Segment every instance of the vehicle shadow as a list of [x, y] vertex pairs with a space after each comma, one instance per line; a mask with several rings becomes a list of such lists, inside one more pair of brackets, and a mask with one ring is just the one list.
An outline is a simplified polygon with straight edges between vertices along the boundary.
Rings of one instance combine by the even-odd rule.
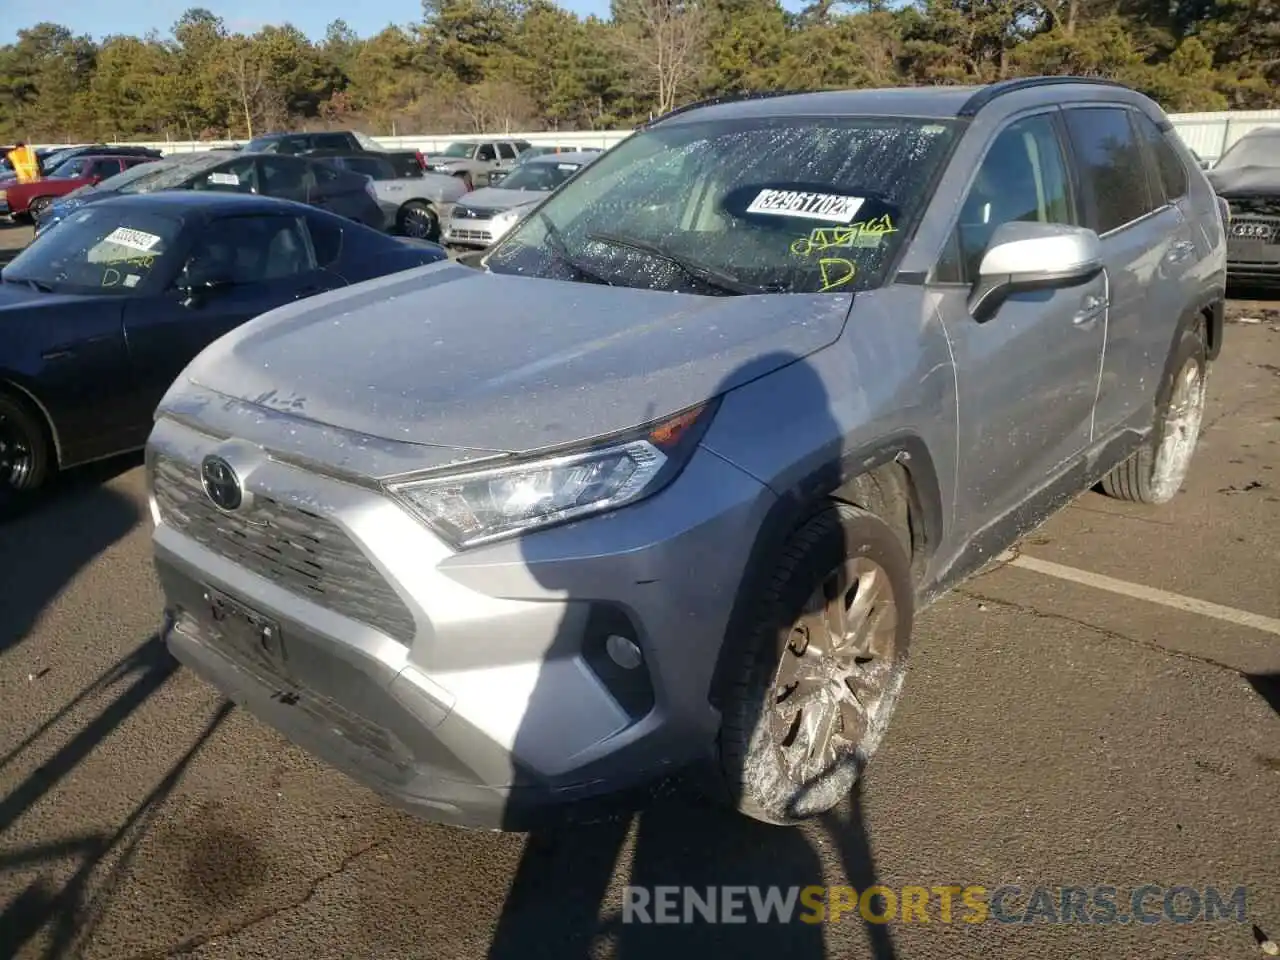
[[[829, 956], [823, 919], [827, 880], [861, 891], [876, 883], [876, 871], [857, 789], [830, 813], [803, 827], [774, 826], [755, 821], [711, 800], [696, 786], [711, 785], [714, 797], [718, 778], [741, 784], [751, 776], [743, 761], [718, 763], [714, 732], [690, 751], [703, 758], [666, 777], [655, 772], [646, 787], [607, 799], [592, 812], [597, 822], [564, 822], [530, 832], [488, 953], [488, 958], [609, 956], [626, 960], [717, 956], [819, 959]], [[548, 756], [548, 739], [561, 736], [566, 690], [563, 674], [545, 665], [577, 660], [585, 671], [598, 669], [583, 652], [586, 618], [566, 617], [544, 658], [513, 743], [514, 792], [560, 784], [536, 769], [537, 759]], [[618, 548], [602, 541], [578, 542], [583, 562], [566, 561], [551, 542], [564, 546], [568, 539], [533, 536], [521, 539], [523, 565], [550, 597], [585, 606], [601, 595], [592, 593], [601, 557]], [[722, 557], [712, 536], [701, 535], [702, 550], [681, 558], [688, 571], [644, 568], [645, 575], [694, 580], [644, 581], [677, 609], [671, 621], [697, 625], [699, 615], [689, 608], [689, 591], [713, 583], [738, 584], [739, 573], [719, 577], [716, 565], [737, 570], [742, 558]], [[735, 604], [730, 586], [723, 606], [734, 608], [725, 636], [735, 657], [749, 655], [744, 642], [757, 590], [774, 574], [784, 531], [773, 531], [756, 546], [765, 561], [752, 565]], [[681, 652], [676, 637], [640, 638], [647, 669], [666, 672], [669, 688], [672, 671], [694, 670], [699, 678], [712, 674], [721, 643], [692, 628], [684, 640], [712, 644], [715, 650]], [[784, 365], [792, 368], [788, 388], [803, 395], [805, 410], [829, 411], [829, 400], [819, 375], [796, 355], [772, 355], [746, 365], [729, 378], [739, 385]], [[865, 923], [870, 949], [877, 960], [891, 960], [896, 954], [887, 927]], [[770, 897], [796, 897], [788, 917], [768, 908]], [[583, 522], [586, 539], [607, 530], [608, 519]], [[511, 804], [507, 829], [522, 829], [519, 811]], [[840, 436], [833, 415], [818, 433]], [[618, 563], [616, 569], [639, 575], [641, 564]], [[668, 534], [645, 530], [636, 537], [660, 539]], [[725, 896], [734, 896], [737, 906], [726, 914]], [[704, 913], [707, 902], [717, 911], [712, 921]], [[779, 656], [770, 643], [763, 660]], [[670, 709], [659, 693], [656, 710]], [[821, 851], [812, 839], [826, 833]], [[687, 714], [695, 704], [679, 704]], [[711, 682], [703, 695], [712, 700]]]
[[63, 475], [21, 508], [16, 516], [0, 517], [0, 657], [22, 642], [40, 615], [81, 569], [130, 532], [142, 519], [142, 511], [132, 500], [105, 485], [108, 480], [140, 463], [140, 455], [101, 462]]
[[1264, 674], [1246, 674], [1245, 678], [1254, 690], [1271, 708], [1275, 712], [1280, 716], [1280, 672]]
[[[48, 872], [34, 878], [0, 913], [0, 957], [15, 956], [39, 938], [45, 941], [39, 956], [45, 960], [74, 956], [89, 941], [116, 888], [130, 868], [142, 840], [164, 803], [200, 750], [229, 715], [233, 705], [223, 701], [195, 741], [115, 831], [67, 836], [54, 842], [7, 849], [0, 854], [0, 873], [46, 867]], [[176, 673], [178, 666], [158, 636], [153, 636], [92, 681], [50, 718], [0, 758], [0, 772], [21, 757], [82, 703], [132, 678], [131, 682], [73, 735], [69, 741], [0, 800], [0, 846], [12, 825], [59, 785], [100, 744], [145, 704]], [[50, 875], [64, 877], [67, 860], [76, 862], [70, 876], [55, 882]]]

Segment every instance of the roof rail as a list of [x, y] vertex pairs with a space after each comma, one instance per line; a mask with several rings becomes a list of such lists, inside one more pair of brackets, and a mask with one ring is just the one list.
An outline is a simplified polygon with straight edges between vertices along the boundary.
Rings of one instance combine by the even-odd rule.
[[644, 124], [640, 125], [639, 130], [647, 129], [667, 120], [695, 109], [730, 103], [787, 96], [814, 91], [779, 90], [775, 91], [753, 91], [728, 94], [698, 101], [677, 107]]
[[1132, 89], [1124, 84], [1110, 79], [1094, 77], [1060, 76], [1036, 76], [1020, 78], [997, 82], [986, 86], [974, 93], [961, 107], [957, 113], [958, 117], [972, 117], [999, 96], [1037, 87], [1070, 84], [1088, 84], [1114, 87], [1127, 90]]

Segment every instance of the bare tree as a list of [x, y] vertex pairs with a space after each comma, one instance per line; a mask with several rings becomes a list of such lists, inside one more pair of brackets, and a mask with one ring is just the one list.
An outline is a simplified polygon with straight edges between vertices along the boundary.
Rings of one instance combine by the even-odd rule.
[[260, 116], [271, 98], [266, 64], [254, 55], [248, 44], [243, 44], [230, 55], [228, 66], [228, 75], [238, 108], [243, 114], [248, 138], [252, 139], [254, 135], [254, 118]]
[[692, 83], [700, 68], [708, 44], [709, 23], [705, 10], [696, 2], [680, 0], [614, 0], [614, 20], [619, 24], [621, 52], [639, 76], [647, 92], [656, 94], [659, 114], [674, 109], [678, 96]]

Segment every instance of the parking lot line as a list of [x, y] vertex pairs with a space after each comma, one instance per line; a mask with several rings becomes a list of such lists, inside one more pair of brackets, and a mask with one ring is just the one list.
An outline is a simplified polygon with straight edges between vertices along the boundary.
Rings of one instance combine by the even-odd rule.
[[1280, 636], [1280, 620], [1246, 611], [1118, 579], [1045, 560], [1009, 552], [1000, 557], [1006, 564], [1125, 596], [1193, 613]]

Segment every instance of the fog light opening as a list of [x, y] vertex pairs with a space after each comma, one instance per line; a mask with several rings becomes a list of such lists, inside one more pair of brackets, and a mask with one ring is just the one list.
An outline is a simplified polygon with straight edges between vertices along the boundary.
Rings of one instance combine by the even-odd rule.
[[620, 667], [627, 670], [634, 670], [641, 666], [643, 659], [641, 650], [635, 642], [623, 636], [616, 634], [612, 634], [607, 637], [605, 644], [606, 651], [611, 660]]

